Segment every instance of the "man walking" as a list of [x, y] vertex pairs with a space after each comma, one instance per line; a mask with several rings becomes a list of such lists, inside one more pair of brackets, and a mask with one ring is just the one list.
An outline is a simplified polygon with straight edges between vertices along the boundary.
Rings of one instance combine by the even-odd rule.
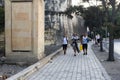
[[87, 50], [88, 46], [87, 42], [88, 44], [88, 39], [87, 34], [84, 34], [82, 37], [81, 43], [83, 47], [83, 50], [84, 54], [82, 55], [87, 55]]

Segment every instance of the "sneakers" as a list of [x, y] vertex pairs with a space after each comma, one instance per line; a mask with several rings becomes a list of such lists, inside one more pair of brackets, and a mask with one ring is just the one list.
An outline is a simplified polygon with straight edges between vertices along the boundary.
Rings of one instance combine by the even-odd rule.
[[76, 56], [76, 54], [73, 55]]
[[86, 53], [83, 53], [83, 55], [87, 55], [87, 51]]

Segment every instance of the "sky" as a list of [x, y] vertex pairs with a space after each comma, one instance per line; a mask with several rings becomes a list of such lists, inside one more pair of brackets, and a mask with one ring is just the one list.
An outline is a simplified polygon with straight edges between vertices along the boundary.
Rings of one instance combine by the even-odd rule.
[[[72, 0], [72, 4], [73, 6], [76, 5], [80, 5], [81, 4], [85, 6], [83, 7], [89, 7], [89, 5], [96, 5], [96, 0], [90, 0], [90, 4], [86, 3], [88, 2], [84, 3], [81, 1], [83, 0]], [[97, 2], [97, 6], [99, 4], [101, 4], [101, 2]], [[120, 1], [120, 0], [116, 0], [118, 4]]]
[[72, 0], [72, 5], [78, 5], [80, 1], [81, 0]]
[[[84, 2], [83, 4], [82, 0], [72, 0], [72, 4], [73, 6], [76, 5], [80, 5], [80, 4], [85, 6], [83, 7], [88, 7], [89, 5], [96, 5], [96, 0], [91, 0], [90, 3], [90, 4], [88, 2]], [[98, 1], [97, 4], [100, 4]]]

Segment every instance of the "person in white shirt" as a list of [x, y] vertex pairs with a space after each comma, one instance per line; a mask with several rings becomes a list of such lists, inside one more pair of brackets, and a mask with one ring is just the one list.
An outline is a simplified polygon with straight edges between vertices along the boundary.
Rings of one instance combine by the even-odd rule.
[[88, 42], [88, 39], [87, 34], [84, 34], [81, 41], [82, 47], [83, 45], [83, 50], [84, 54], [82, 55], [87, 55]]
[[97, 45], [99, 45], [100, 41], [100, 35], [98, 34], [97, 33], [96, 38]]
[[63, 46], [64, 56], [66, 53], [68, 41], [67, 37], [68, 36], [64, 35], [63, 40]]

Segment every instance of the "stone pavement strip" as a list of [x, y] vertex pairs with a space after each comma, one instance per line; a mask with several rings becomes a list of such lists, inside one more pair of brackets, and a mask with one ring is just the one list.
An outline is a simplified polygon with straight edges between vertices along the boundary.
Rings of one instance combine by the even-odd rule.
[[95, 55], [91, 48], [92, 43], [89, 43], [88, 50], [88, 55], [83, 55], [83, 52], [78, 53], [77, 56], [73, 56], [73, 52], [74, 53], [72, 48], [70, 46], [67, 50], [67, 54], [65, 56], [62, 51], [61, 54], [52, 60], [52, 62], [47, 64], [42, 68], [36, 72], [26, 79], [27, 80], [111, 80], [109, 76], [106, 72], [105, 70]]

